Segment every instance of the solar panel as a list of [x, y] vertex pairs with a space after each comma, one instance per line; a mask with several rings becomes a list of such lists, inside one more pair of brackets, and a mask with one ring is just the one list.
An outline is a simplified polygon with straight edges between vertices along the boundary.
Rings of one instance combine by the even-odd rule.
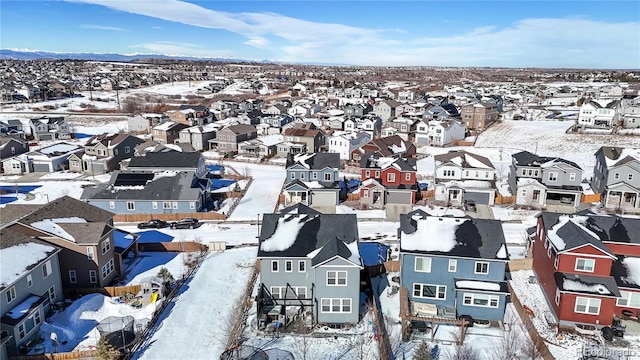
[[154, 178], [154, 173], [119, 173], [114, 183], [114, 186], [144, 186], [146, 183]]

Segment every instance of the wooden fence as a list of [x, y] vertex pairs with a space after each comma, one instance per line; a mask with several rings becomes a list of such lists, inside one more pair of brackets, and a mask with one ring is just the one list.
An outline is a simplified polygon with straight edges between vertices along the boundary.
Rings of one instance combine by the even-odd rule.
[[399, 271], [399, 261], [397, 260], [389, 260], [391, 261], [384, 262], [383, 265], [387, 272], [395, 272]]
[[146, 243], [138, 245], [140, 251], [159, 252], [202, 252], [207, 250], [207, 246], [199, 242], [187, 241], [184, 242], [180, 241], [175, 242]]
[[347, 196], [347, 201], [359, 201], [360, 199], [360, 194], [358, 193], [348, 193]]
[[545, 342], [546, 340], [542, 337], [539, 334], [533, 323], [512, 288], [509, 282], [508, 285], [511, 297], [511, 301], [514, 305], [514, 309], [515, 308], [531, 338], [540, 356], [545, 360], [555, 360], [555, 359], [550, 352]]
[[378, 342], [379, 359], [383, 360], [387, 360], [394, 359], [393, 350], [391, 345], [390, 334], [386, 328], [386, 324], [383, 311], [381, 311], [380, 295], [374, 287], [374, 294], [372, 304], [372, 309], [374, 317], [374, 321], [378, 330], [377, 336]]
[[501, 194], [497, 194], [495, 200], [495, 204], [511, 204], [515, 203], [516, 199], [516, 197], [514, 196], [502, 196]]
[[435, 190], [433, 189], [429, 190], [423, 191], [420, 192], [422, 197], [422, 199], [430, 199], [435, 197]]
[[62, 360], [89, 359], [93, 360], [98, 358], [98, 350], [89, 350], [87, 351], [78, 351], [62, 353], [44, 354], [34, 355], [30, 355], [10, 356], [8, 360]]
[[601, 200], [601, 194], [582, 194], [581, 201], [583, 203], [593, 203], [600, 202]]
[[110, 297], [118, 297], [125, 293], [138, 294], [141, 290], [141, 285], [132, 285], [128, 286], [122, 286], [106, 287], [104, 288], [107, 293], [108, 293]]
[[151, 219], [158, 219], [166, 221], [177, 221], [183, 218], [191, 217], [200, 220], [224, 220], [228, 217], [226, 215], [214, 212], [194, 212], [192, 213], [174, 213], [152, 214], [118, 214], [114, 215], [114, 222], [140, 222], [147, 221]]
[[252, 298], [252, 294], [256, 280], [260, 271], [257, 260], [251, 276], [245, 287], [244, 293], [241, 299], [238, 299], [241, 305], [236, 308], [234, 315], [235, 315], [234, 322], [228, 335], [229, 337], [226, 344], [226, 349], [232, 349], [242, 344], [245, 339], [242, 335], [246, 326], [248, 315], [250, 311], [250, 307], [253, 303]]
[[70, 298], [74, 299], [80, 296], [85, 296], [83, 295], [98, 293], [103, 295], [112, 297], [121, 295], [125, 292], [136, 294], [141, 290], [141, 285], [133, 285], [131, 286], [123, 286], [103, 287], [81, 288], [64, 288], [63, 291], [65, 298]]
[[513, 259], [508, 262], [509, 271], [525, 270], [529, 270], [533, 269], [533, 259], [531, 258], [524, 258], [522, 259]]

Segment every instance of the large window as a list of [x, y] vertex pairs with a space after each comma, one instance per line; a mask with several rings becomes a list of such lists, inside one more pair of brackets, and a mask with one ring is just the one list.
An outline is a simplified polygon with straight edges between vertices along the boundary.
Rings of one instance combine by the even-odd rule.
[[556, 172], [549, 172], [548, 177], [548, 181], [551, 182], [556, 182], [558, 179], [558, 173]]
[[599, 313], [601, 300], [594, 298], [576, 297], [576, 301], [574, 311], [576, 313], [582, 313], [587, 314], [598, 315]]
[[321, 298], [321, 312], [326, 313], [351, 313], [351, 299], [345, 298]]
[[415, 260], [415, 271], [418, 272], [431, 272], [431, 258], [420, 257], [416, 257]]
[[577, 271], [592, 272], [594, 271], [595, 261], [594, 259], [590, 259], [578, 258], [577, 260], [576, 258], [575, 269]]
[[19, 333], [19, 339], [23, 339], [25, 336], [26, 335], [24, 323], [23, 323], [18, 326]]
[[284, 287], [283, 287], [274, 286], [270, 287], [270, 292], [273, 299], [280, 299], [283, 297], [284, 293]]
[[48, 292], [49, 298], [51, 302], [54, 302], [56, 299], [55, 287], [53, 286], [51, 286], [48, 290]]
[[102, 266], [102, 278], [104, 279], [110, 275], [110, 274], [114, 269], [114, 263], [113, 259], [110, 259], [106, 264]]
[[387, 182], [395, 182], [395, 173], [388, 173], [387, 176]]
[[43, 278], [46, 278], [51, 274], [52, 270], [51, 263], [52, 262], [48, 261], [42, 266]]
[[9, 289], [6, 293], [7, 299], [8, 304], [16, 298], [16, 295], [15, 286], [10, 288]]
[[164, 201], [163, 204], [163, 209], [171, 209], [171, 202], [167, 201]]
[[483, 274], [485, 275], [489, 273], [489, 263], [487, 262], [477, 261], [475, 264], [475, 274]]
[[617, 306], [626, 307], [636, 308], [640, 308], [640, 293], [636, 292], [634, 292], [620, 291], [621, 297], [617, 299]]
[[347, 284], [347, 272], [345, 271], [327, 271], [327, 281], [326, 285], [329, 286], [346, 286]]
[[331, 173], [325, 173], [324, 176], [324, 181], [328, 181], [327, 182], [332, 180], [332, 178]]
[[499, 296], [495, 295], [482, 294], [468, 293], [463, 293], [463, 301], [464, 305], [482, 307], [486, 307], [497, 308], [499, 304]]
[[440, 285], [425, 284], [416, 283], [414, 286], [414, 294], [413, 292], [414, 297], [429, 298], [442, 300], [446, 299], [446, 286]]

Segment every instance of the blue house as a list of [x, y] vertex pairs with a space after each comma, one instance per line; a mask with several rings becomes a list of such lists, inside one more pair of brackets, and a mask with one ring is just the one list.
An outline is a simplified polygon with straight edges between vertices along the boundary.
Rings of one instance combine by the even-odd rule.
[[323, 213], [335, 213], [335, 208], [339, 201], [340, 184], [339, 173], [340, 161], [339, 154], [335, 153], [312, 153], [308, 154], [288, 154], [286, 165], [286, 183], [284, 186], [285, 207], [291, 205], [298, 203], [306, 205]]
[[437, 316], [463, 318], [469, 321], [473, 319], [502, 321], [509, 292], [505, 278], [505, 271], [508, 260], [508, 252], [500, 220], [476, 219], [468, 217], [432, 216], [421, 210], [417, 210], [406, 214], [401, 214], [398, 235], [400, 242], [400, 271], [401, 285], [407, 287], [412, 315], [429, 317]]

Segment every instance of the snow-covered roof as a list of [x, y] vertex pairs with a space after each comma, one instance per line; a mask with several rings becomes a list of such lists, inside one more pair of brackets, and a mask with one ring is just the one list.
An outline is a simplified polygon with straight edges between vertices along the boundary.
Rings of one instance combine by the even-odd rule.
[[283, 251], [291, 247], [294, 243], [300, 230], [304, 225], [307, 222], [313, 219], [314, 217], [285, 216], [278, 219], [278, 224], [273, 234], [262, 242], [260, 246], [261, 250], [265, 252]]
[[563, 281], [563, 289], [565, 290], [583, 292], [592, 293], [596, 294], [607, 295], [611, 294], [611, 292], [607, 287], [602, 284], [586, 284], [582, 282], [575, 280], [565, 278]]
[[0, 263], [0, 287], [8, 286], [28, 272], [30, 267], [47, 258], [51, 252], [57, 250], [53, 246], [32, 242], [27, 243], [23, 243], [0, 249], [0, 257], [2, 260]]
[[404, 250], [417, 251], [430, 251], [449, 252], [457, 245], [456, 230], [462, 224], [470, 219], [465, 218], [443, 217], [427, 217], [423, 219], [416, 219], [417, 223], [417, 230], [412, 233], [402, 235], [402, 247]]
[[46, 219], [39, 221], [34, 222], [30, 224], [31, 226], [64, 239], [74, 242], [76, 241], [75, 238], [62, 228], [59, 224], [72, 223], [87, 223], [86, 219], [78, 217], [69, 217], [67, 218], [58, 218]]
[[8, 312], [4, 315], [16, 320], [19, 319], [30, 311], [32, 305], [42, 298], [34, 295], [27, 298], [23, 301], [14, 307]]
[[626, 281], [640, 286], [640, 257], [627, 257], [622, 260], [622, 262], [625, 267], [627, 271]]
[[459, 280], [455, 283], [457, 287], [462, 288], [482, 290], [499, 291], [502, 289], [499, 283], [495, 283], [483, 281], [467, 280]]
[[594, 233], [590, 230], [585, 227], [584, 225], [588, 218], [587, 216], [567, 215], [561, 215], [559, 218], [557, 223], [549, 230], [547, 235], [549, 239], [554, 246], [558, 251], [562, 251], [566, 249], [566, 244], [562, 237], [558, 235], [558, 231], [564, 227], [567, 223], [571, 222], [577, 226], [587, 234], [592, 237], [598, 241], [601, 239]]

